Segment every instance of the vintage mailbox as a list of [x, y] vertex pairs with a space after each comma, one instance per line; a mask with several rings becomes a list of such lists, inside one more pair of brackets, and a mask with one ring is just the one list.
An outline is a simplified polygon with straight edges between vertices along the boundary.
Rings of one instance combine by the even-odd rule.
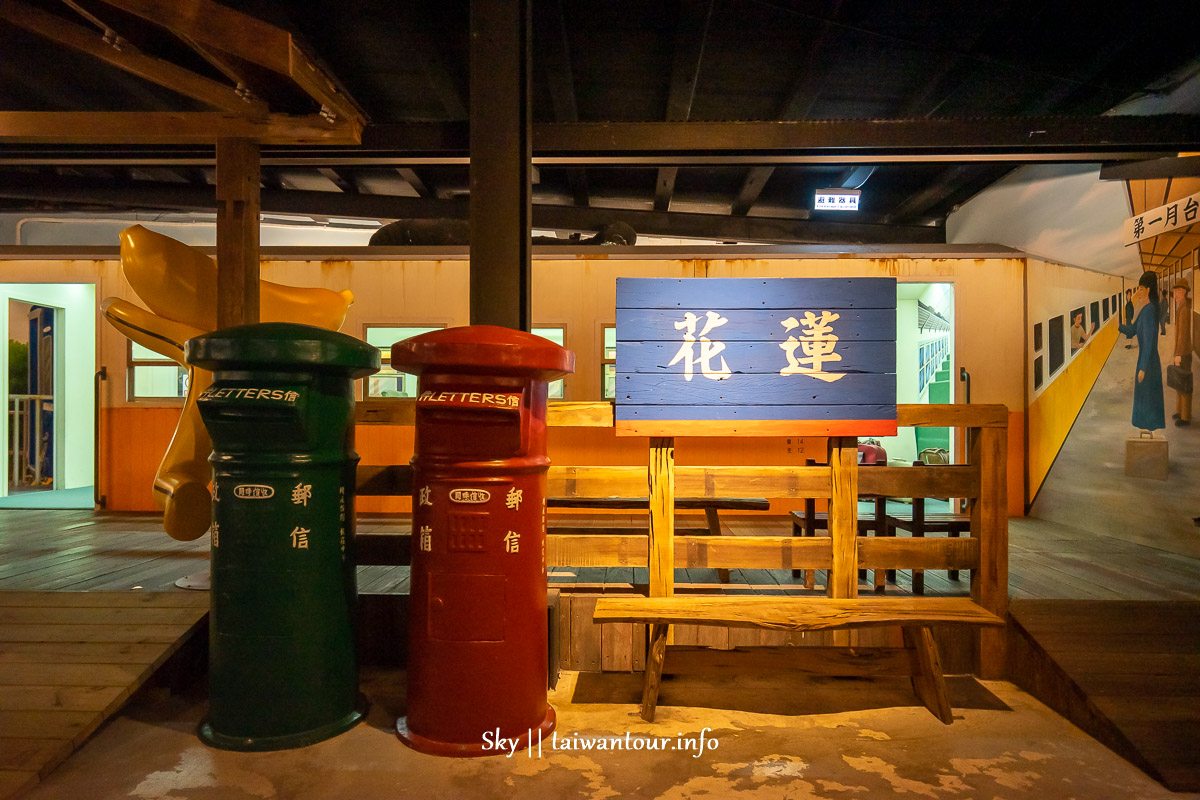
[[215, 382], [198, 397], [198, 409], [213, 441], [212, 579], [210, 625], [210, 712], [199, 733], [208, 744], [233, 750], [271, 750], [302, 746], [342, 733], [360, 719], [353, 619], [357, 598], [353, 552], [355, 475], [358, 458], [353, 448], [353, 380], [379, 370], [379, 350], [343, 334], [300, 324], [267, 323], [220, 330], [188, 340], [184, 351], [188, 363], [214, 372]]
[[503, 752], [495, 747], [496, 738], [535, 743], [554, 728], [555, 714], [547, 702], [547, 635], [545, 550], [546, 414], [547, 382], [572, 371], [575, 354], [545, 339], [524, 332], [483, 325], [434, 331], [396, 343], [390, 350], [394, 369], [418, 375], [413, 490], [412, 554], [409, 627], [407, 715], [396, 722], [399, 737], [417, 751], [444, 756], [477, 756]]

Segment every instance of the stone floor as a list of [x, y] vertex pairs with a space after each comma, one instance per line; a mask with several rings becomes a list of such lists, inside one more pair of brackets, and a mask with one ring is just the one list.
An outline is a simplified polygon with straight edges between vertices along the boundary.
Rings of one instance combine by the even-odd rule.
[[[373, 704], [366, 722], [334, 739], [299, 750], [260, 754], [221, 752], [201, 745], [193, 732], [205, 709], [204, 691], [181, 695], [149, 692], [25, 798], [32, 800], [132, 798], [139, 800], [360, 800], [414, 798], [719, 798], [747, 797], [805, 800], [903, 795], [919, 798], [1186, 798], [1200, 795], [1172, 794], [1026, 694], [1003, 682], [950, 681], [956, 721], [947, 727], [914, 703], [906, 681], [739, 678], [728, 682], [667, 680], [656, 722], [644, 723], [636, 713], [640, 682], [636, 675], [564, 673], [550, 699], [558, 714], [557, 738], [544, 739], [542, 749], [475, 759], [443, 759], [416, 753], [398, 742], [390, 726], [403, 708], [403, 673], [370, 672], [363, 685]], [[632, 749], [582, 749], [583, 744], [612, 737]]]

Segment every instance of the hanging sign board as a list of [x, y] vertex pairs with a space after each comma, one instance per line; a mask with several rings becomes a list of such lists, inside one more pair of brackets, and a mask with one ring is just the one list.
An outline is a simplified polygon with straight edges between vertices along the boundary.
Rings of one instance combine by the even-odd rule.
[[859, 201], [861, 194], [861, 190], [853, 189], [819, 189], [815, 191], [814, 210], [828, 210], [857, 211], [859, 207]]
[[1164, 233], [1193, 224], [1200, 220], [1200, 192], [1148, 211], [1124, 221], [1124, 244], [1128, 246]]
[[896, 431], [896, 280], [891, 278], [653, 279], [617, 278], [615, 431], [619, 435], [660, 436], [708, 435], [813, 436], [895, 435]]

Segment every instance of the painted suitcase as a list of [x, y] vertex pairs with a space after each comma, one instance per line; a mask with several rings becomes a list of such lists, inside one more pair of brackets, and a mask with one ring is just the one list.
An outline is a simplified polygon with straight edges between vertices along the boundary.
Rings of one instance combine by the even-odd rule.
[[1126, 441], [1125, 466], [1125, 475], [1131, 477], [1148, 478], [1166, 481], [1168, 474], [1168, 440], [1160, 438], [1155, 438], [1144, 433], [1139, 436], [1129, 437]]

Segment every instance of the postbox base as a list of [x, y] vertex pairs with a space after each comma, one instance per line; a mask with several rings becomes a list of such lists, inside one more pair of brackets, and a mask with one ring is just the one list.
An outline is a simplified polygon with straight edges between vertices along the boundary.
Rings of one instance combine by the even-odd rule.
[[350, 729], [366, 716], [366, 701], [360, 697], [359, 706], [337, 721], [306, 731], [281, 736], [259, 737], [244, 737], [230, 736], [214, 731], [207, 720], [203, 721], [198, 728], [198, 736], [205, 744], [218, 749], [235, 751], [260, 752], [292, 749], [307, 746], [336, 736]]
[[[479, 757], [495, 755], [504, 755], [512, 751], [485, 746], [481, 736], [479, 743], [463, 744], [433, 740], [408, 730], [406, 715], [396, 719], [396, 732], [401, 741], [414, 750], [421, 753], [446, 757]], [[538, 727], [530, 729], [525, 736], [520, 737], [520, 743], [517, 749], [522, 751], [532, 746], [537, 747], [541, 741], [552, 733], [556, 724], [556, 713], [551, 705], [547, 704], [545, 717]]]

